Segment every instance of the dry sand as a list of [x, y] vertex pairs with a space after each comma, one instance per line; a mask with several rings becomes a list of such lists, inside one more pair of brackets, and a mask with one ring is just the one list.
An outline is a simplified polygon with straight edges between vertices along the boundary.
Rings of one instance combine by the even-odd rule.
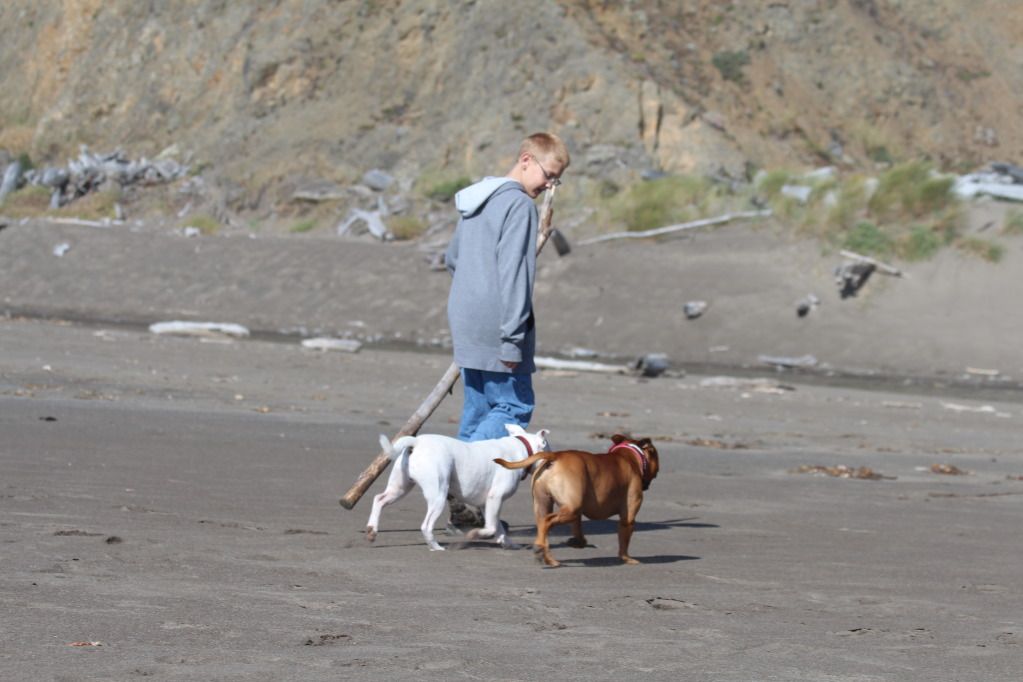
[[[536, 427], [551, 428], [555, 447], [607, 448], [606, 435], [621, 429], [656, 439], [663, 468], [647, 494], [631, 549], [641, 566], [618, 565], [614, 521], [586, 524], [590, 548], [553, 547], [564, 567], [544, 570], [528, 548], [508, 550], [441, 536], [450, 551], [429, 553], [418, 530], [425, 508], [417, 492], [385, 511], [377, 543], [365, 543], [368, 496], [349, 512], [336, 502], [375, 453], [376, 435], [397, 431], [447, 367], [446, 354], [367, 347], [355, 355], [303, 350], [295, 340], [215, 342], [154, 336], [140, 326], [0, 319], [0, 578], [3, 678], [12, 680], [563, 679], [826, 680], [1017, 680], [1023, 663], [1020, 511], [1023, 500], [1023, 399], [1014, 383], [1023, 373], [1019, 354], [1000, 334], [1017, 332], [1018, 317], [964, 304], [984, 296], [947, 283], [933, 263], [906, 280], [886, 280], [851, 302], [830, 299], [827, 259], [759, 232], [759, 246], [686, 240], [663, 247], [579, 248], [566, 260], [544, 255], [539, 333], [550, 351], [578, 344], [625, 358], [659, 350], [695, 367], [722, 353], [721, 382], [699, 373], [658, 378], [549, 371], [538, 373]], [[300, 326], [338, 329], [358, 319], [370, 333], [441, 334], [444, 285], [411, 248], [303, 240], [203, 239], [55, 227], [0, 231], [0, 280], [8, 310], [141, 322], [180, 317], [238, 322], [269, 330]], [[758, 367], [755, 354], [814, 354], [824, 362], [873, 372], [873, 383], [847, 383]], [[1014, 303], [1003, 278], [1017, 266], [1018, 245], [1005, 264], [985, 271], [951, 253], [944, 265], [959, 284], [989, 277], [988, 308]], [[921, 298], [900, 302], [906, 311], [942, 291], [941, 311], [915, 319], [916, 334], [891, 335], [912, 321], [884, 321], [884, 312], [909, 289]], [[523, 487], [505, 508], [515, 538], [528, 545], [533, 527], [527, 489]], [[457, 391], [430, 420], [427, 431], [452, 434], [459, 406]], [[814, 466], [869, 468], [878, 481], [798, 472]], [[812, 284], [825, 303], [806, 319], [796, 319], [793, 306]], [[707, 317], [678, 320], [677, 307], [692, 298], [712, 299]], [[781, 279], [778, 254], [817, 262]], [[995, 379], [964, 371], [973, 365], [1001, 371]], [[946, 333], [938, 351], [913, 345]], [[970, 324], [990, 324], [976, 344]], [[66, 240], [72, 247], [58, 259], [51, 248]], [[961, 469], [963, 475], [933, 473], [935, 466]]]

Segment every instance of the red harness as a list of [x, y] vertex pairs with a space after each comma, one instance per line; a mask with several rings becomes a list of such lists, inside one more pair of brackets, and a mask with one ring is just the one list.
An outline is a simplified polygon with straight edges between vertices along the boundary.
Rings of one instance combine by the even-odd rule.
[[622, 442], [613, 446], [608, 452], [609, 455], [616, 450], [626, 448], [633, 452], [638, 458], [641, 469], [642, 478], [645, 480], [647, 476], [649, 468], [649, 461], [645, 453], [641, 447], [634, 443], [628, 442]]

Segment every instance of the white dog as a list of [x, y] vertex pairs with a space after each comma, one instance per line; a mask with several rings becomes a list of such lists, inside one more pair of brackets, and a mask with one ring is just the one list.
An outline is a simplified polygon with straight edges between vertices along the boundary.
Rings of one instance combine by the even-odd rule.
[[377, 535], [380, 513], [384, 507], [402, 498], [418, 483], [427, 502], [427, 512], [420, 529], [431, 551], [444, 550], [434, 539], [433, 527], [445, 509], [448, 494], [466, 503], [484, 508], [485, 528], [469, 531], [468, 539], [496, 537], [496, 542], [505, 547], [511, 546], [499, 517], [502, 504], [516, 491], [522, 476], [521, 472], [499, 467], [493, 460], [498, 457], [511, 461], [520, 461], [536, 452], [549, 449], [546, 428], [532, 435], [516, 424], [505, 425], [510, 435], [504, 438], [467, 442], [440, 435], [404, 436], [392, 444], [386, 436], [380, 435], [381, 446], [394, 462], [385, 491], [375, 496], [366, 531], [368, 540], [373, 542]]

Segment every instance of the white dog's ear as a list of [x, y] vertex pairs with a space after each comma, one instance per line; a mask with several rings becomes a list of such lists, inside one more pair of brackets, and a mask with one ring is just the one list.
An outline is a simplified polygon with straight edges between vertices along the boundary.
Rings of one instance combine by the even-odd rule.
[[526, 433], [522, 427], [517, 424], [510, 423], [505, 425], [507, 432], [511, 435], [520, 435]]

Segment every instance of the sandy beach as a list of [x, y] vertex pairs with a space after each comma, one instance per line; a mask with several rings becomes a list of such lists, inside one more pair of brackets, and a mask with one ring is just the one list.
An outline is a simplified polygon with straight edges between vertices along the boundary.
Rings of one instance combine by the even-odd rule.
[[[782, 372], [755, 362], [755, 352], [812, 353], [829, 363], [828, 344], [849, 331], [816, 315], [848, 310], [876, 325], [910, 282], [892, 280], [840, 310], [832, 300], [804, 320], [790, 311], [803, 280], [778, 293], [766, 287], [773, 258], [748, 258], [736, 280], [700, 275], [705, 259], [668, 268], [673, 249], [576, 252], [577, 260], [546, 258], [539, 330], [549, 351], [572, 345], [595, 347], [619, 359], [659, 350], [697, 366], [712, 345], [728, 345], [733, 362], [648, 379], [633, 375], [544, 370], [535, 377], [539, 404], [532, 426], [551, 429], [553, 446], [605, 450], [616, 430], [654, 438], [663, 468], [646, 495], [631, 547], [640, 566], [618, 565], [614, 521], [586, 523], [589, 548], [572, 550], [559, 530], [552, 550], [564, 566], [545, 570], [528, 549], [534, 528], [527, 486], [521, 486], [504, 511], [520, 550], [440, 535], [445, 552], [428, 552], [418, 529], [426, 507], [417, 491], [385, 511], [376, 543], [364, 540], [369, 496], [348, 512], [337, 501], [376, 453], [377, 434], [397, 432], [450, 362], [442, 348], [368, 344], [356, 354], [306, 350], [293, 338], [204, 339], [152, 335], [145, 323], [179, 317], [239, 322], [268, 330], [361, 322], [372, 332], [441, 333], [444, 283], [406, 251], [361, 244], [334, 249], [301, 240], [283, 256], [278, 243], [134, 236], [60, 227], [0, 232], [5, 306], [13, 313], [0, 321], [0, 583], [4, 678], [59, 680], [580, 679], [809, 680], [1016, 680], [1023, 661], [1020, 510], [1023, 497], [1022, 396], [1011, 384], [1020, 375], [1019, 357], [997, 333], [987, 345], [971, 345], [967, 324], [925, 362], [899, 364], [913, 338], [882, 344], [870, 333], [846, 345], [844, 365], [869, 369], [868, 381], [844, 382], [837, 375]], [[729, 313], [688, 322], [658, 313], [714, 281], [723, 283], [710, 308]], [[744, 287], [784, 301], [784, 324], [740, 334], [729, 327], [762, 306]], [[319, 273], [295, 285], [244, 286], [258, 263]], [[460, 405], [457, 387], [423, 430], [451, 435]], [[614, 259], [644, 258], [661, 267], [613, 269]], [[371, 251], [380, 258], [357, 278], [350, 266]], [[675, 258], [688, 257], [703, 241], [676, 244]], [[646, 285], [676, 278], [680, 295]], [[973, 359], [999, 376], [968, 374]], [[60, 259], [50, 253], [54, 242], [74, 242]], [[708, 245], [707, 260], [726, 257]]]

